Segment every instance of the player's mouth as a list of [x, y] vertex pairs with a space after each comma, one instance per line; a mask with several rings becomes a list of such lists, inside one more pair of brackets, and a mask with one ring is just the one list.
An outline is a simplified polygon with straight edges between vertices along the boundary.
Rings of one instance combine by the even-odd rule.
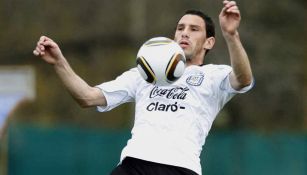
[[183, 49], [187, 48], [190, 44], [187, 40], [183, 40], [179, 41], [179, 44], [181, 47]]

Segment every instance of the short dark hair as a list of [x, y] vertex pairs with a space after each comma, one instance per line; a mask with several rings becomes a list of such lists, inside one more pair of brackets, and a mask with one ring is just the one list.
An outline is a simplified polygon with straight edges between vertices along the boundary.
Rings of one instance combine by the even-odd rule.
[[[199, 10], [192, 9], [185, 11], [185, 12], [183, 16], [186, 15], [195, 15], [200, 17], [204, 20], [206, 32], [206, 36], [207, 38], [210, 37], [215, 37], [215, 26], [213, 21], [210, 16], [209, 16], [203, 12]], [[210, 50], [206, 50], [205, 54], [207, 54], [209, 51]]]
[[199, 10], [188, 10], [184, 13], [183, 17], [185, 15], [195, 15], [200, 17], [204, 20], [206, 31], [207, 38], [208, 37], [215, 37], [215, 27], [214, 23], [211, 18], [212, 17], [210, 17], [206, 14]]

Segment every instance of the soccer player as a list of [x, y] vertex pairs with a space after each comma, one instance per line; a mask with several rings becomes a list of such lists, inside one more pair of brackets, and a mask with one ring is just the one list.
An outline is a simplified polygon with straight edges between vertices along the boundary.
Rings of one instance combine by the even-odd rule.
[[142, 78], [136, 68], [130, 69], [112, 81], [106, 82], [94, 87], [90, 86], [73, 71], [56, 43], [49, 38], [44, 36], [40, 38], [34, 51], [35, 55], [40, 57], [48, 63], [54, 66], [56, 72], [75, 100], [83, 107], [91, 107], [96, 106], [100, 112], [108, 111], [126, 102], [135, 102], [135, 119], [131, 138], [122, 152], [119, 165], [112, 171], [111, 175], [194, 175], [202, 173], [199, 157], [206, 138], [214, 120], [221, 109], [235, 94], [244, 93], [253, 87], [252, 73], [248, 57], [240, 41], [238, 30], [241, 18], [240, 12], [235, 1], [229, 1], [225, 0], [219, 18], [220, 26], [228, 47], [231, 65], [203, 65], [205, 55], [214, 45], [215, 41], [214, 34], [214, 26], [212, 20], [200, 11], [187, 11], [178, 22], [174, 39], [184, 50], [187, 60], [187, 67], [182, 77], [172, 85], [159, 87], [148, 83]]

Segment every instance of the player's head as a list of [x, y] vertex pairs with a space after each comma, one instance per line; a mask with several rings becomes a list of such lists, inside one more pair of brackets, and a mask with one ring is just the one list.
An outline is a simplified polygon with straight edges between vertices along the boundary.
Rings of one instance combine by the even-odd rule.
[[187, 59], [195, 59], [195, 58], [199, 59], [203, 59], [204, 55], [212, 48], [215, 42], [215, 27], [213, 22], [211, 18], [207, 15], [200, 11], [196, 10], [187, 10], [184, 14], [180, 19], [177, 24], [174, 40], [178, 42], [183, 49], [186, 55]]

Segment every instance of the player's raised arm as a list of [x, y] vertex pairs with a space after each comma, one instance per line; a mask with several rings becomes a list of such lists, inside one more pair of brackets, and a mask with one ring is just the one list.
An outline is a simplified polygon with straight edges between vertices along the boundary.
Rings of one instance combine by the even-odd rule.
[[56, 72], [60, 78], [64, 85], [72, 96], [82, 107], [99, 106], [106, 106], [106, 99], [98, 88], [92, 87], [90, 86], [74, 72], [65, 58], [56, 42], [49, 38], [45, 36], [41, 36], [33, 53], [34, 55], [39, 56], [45, 61], [53, 66]]
[[230, 82], [233, 88], [238, 90], [242, 88], [251, 84], [252, 82], [252, 73], [248, 57], [246, 52], [241, 43], [239, 36], [238, 29], [241, 19], [241, 15], [238, 7], [235, 1], [230, 1], [226, 0], [222, 2], [224, 6], [219, 16], [220, 25], [224, 37], [226, 41], [230, 56], [231, 64], [233, 71], [230, 76]]

